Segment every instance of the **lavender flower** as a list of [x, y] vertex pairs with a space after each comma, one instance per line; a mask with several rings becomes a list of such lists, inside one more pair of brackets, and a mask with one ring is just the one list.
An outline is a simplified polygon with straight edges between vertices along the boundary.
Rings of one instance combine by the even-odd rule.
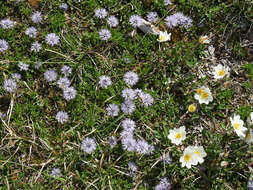
[[15, 92], [17, 89], [17, 84], [15, 80], [11, 79], [8, 79], [4, 81], [4, 89], [9, 92]]
[[72, 72], [72, 68], [66, 65], [63, 65], [61, 69], [61, 73], [66, 77], [70, 75]]
[[99, 31], [99, 35], [101, 39], [102, 40], [106, 41], [110, 39], [111, 37], [111, 32], [107, 29], [102, 29]]
[[110, 77], [103, 75], [104, 76], [100, 76], [99, 79], [99, 84], [102, 88], [106, 88], [111, 85], [112, 85], [112, 82]]
[[169, 28], [172, 28], [177, 26], [180, 25], [186, 28], [190, 27], [192, 24], [192, 20], [188, 17], [187, 17], [183, 14], [179, 12], [177, 13], [173, 14], [175, 15], [168, 16], [165, 18], [166, 24]]
[[52, 82], [55, 81], [57, 77], [57, 72], [56, 74], [55, 70], [48, 70], [44, 73], [44, 77], [48, 82]]
[[170, 5], [172, 4], [170, 0], [164, 0], [164, 4], [165, 6]]
[[8, 18], [2, 20], [1, 19], [0, 24], [3, 29], [9, 29], [13, 28], [16, 23], [17, 22], [12, 21]]
[[47, 34], [45, 39], [47, 44], [51, 46], [57, 45], [59, 42], [59, 37], [54, 33], [49, 33], [51, 34]]
[[138, 169], [137, 165], [133, 162], [128, 162], [128, 166], [131, 171], [133, 172], [137, 172], [138, 170]]
[[129, 19], [130, 24], [135, 28], [136, 28], [142, 24], [142, 18], [138, 15], [132, 15]]
[[138, 75], [134, 72], [130, 71], [126, 72], [124, 75], [124, 79], [125, 83], [131, 86], [135, 85], [138, 81], [139, 79]]
[[149, 12], [147, 16], [147, 20], [151, 23], [156, 23], [157, 21], [158, 14], [155, 12]]
[[253, 180], [248, 180], [247, 186], [247, 190], [253, 190]]
[[117, 139], [113, 136], [112, 136], [108, 138], [108, 142], [109, 142], [111, 148], [112, 148], [117, 145]]
[[39, 41], [34, 41], [36, 42], [32, 43], [31, 48], [30, 50], [37, 53], [38, 52], [42, 49], [42, 45], [39, 43], [37, 42]]
[[31, 38], [36, 38], [37, 34], [37, 29], [34, 27], [30, 27], [26, 29], [25, 34]]
[[131, 100], [127, 100], [123, 102], [121, 106], [122, 113], [123, 112], [126, 114], [132, 114], [135, 110], [135, 105]]
[[134, 121], [128, 118], [127, 118], [121, 122], [121, 125], [125, 131], [128, 131], [133, 132], [135, 130], [136, 126], [136, 125]]
[[135, 92], [137, 96], [139, 96], [144, 92], [140, 89], [135, 89]]
[[140, 93], [139, 96], [141, 98], [143, 105], [147, 107], [152, 105], [154, 101], [153, 97], [149, 94], [147, 93]]
[[35, 62], [35, 66], [34, 64], [35, 69], [37, 69], [38, 70], [41, 66], [42, 65], [41, 62]]
[[160, 158], [160, 161], [164, 162], [168, 164], [171, 164], [171, 160], [172, 161], [169, 153], [165, 153], [167, 154], [163, 154]]
[[62, 124], [68, 121], [68, 117], [69, 118], [67, 113], [62, 111], [58, 111], [56, 115], [56, 117], [57, 121], [61, 123]]
[[53, 177], [57, 177], [61, 176], [61, 172], [59, 168], [53, 168], [50, 175]]
[[59, 78], [57, 82], [58, 87], [62, 89], [64, 89], [68, 87], [69, 87], [70, 83], [69, 79], [65, 77], [61, 78]]
[[155, 190], [166, 190], [170, 189], [171, 185], [166, 178], [162, 178], [164, 179], [161, 179], [160, 183], [155, 187]]
[[42, 19], [42, 17], [41, 12], [37, 11], [38, 12], [33, 13], [31, 17], [32, 21], [35, 23], [41, 23]]
[[87, 137], [82, 141], [81, 148], [85, 153], [91, 154], [96, 148], [96, 143], [94, 139], [92, 138]]
[[64, 11], [67, 11], [68, 7], [69, 6], [65, 3], [61, 3], [63, 4], [60, 4], [59, 8]]
[[107, 108], [106, 107], [107, 113], [109, 116], [114, 116], [112, 117], [118, 116], [119, 110], [119, 106], [115, 104], [109, 104]]
[[22, 63], [24, 62], [19, 62], [18, 66], [20, 70], [20, 71], [24, 71], [22, 70], [27, 71], [29, 67], [29, 65], [27, 64]]
[[105, 18], [108, 14], [109, 13], [105, 10], [107, 9], [101, 8], [99, 9], [95, 9], [95, 17], [100, 18], [98, 19], [102, 19]]
[[132, 138], [133, 140], [134, 136], [133, 131], [129, 130], [123, 130], [120, 134], [120, 138], [123, 139], [128, 138]]
[[64, 89], [63, 94], [64, 98], [68, 101], [75, 98], [77, 93], [74, 87], [68, 87]]
[[119, 23], [118, 19], [114, 16], [110, 16], [107, 18], [107, 22], [109, 26], [113, 28], [114, 27], [116, 27]]
[[144, 154], [148, 154], [153, 153], [151, 152], [155, 149], [154, 148], [153, 146], [148, 144], [143, 138], [142, 140], [138, 140], [136, 146], [136, 152], [137, 152], [144, 155]]
[[174, 16], [176, 15], [172, 15], [168, 16], [165, 18], [166, 24], [168, 27], [168, 28], [172, 28], [177, 26], [178, 24], [178, 19]]
[[136, 140], [135, 139], [131, 137], [126, 137], [128, 138], [123, 138], [122, 137], [121, 142], [124, 150], [130, 151], [128, 152], [135, 151], [136, 144]]
[[8, 48], [8, 44], [5, 40], [1, 39], [0, 40], [0, 52], [3, 52], [7, 50]]
[[129, 88], [125, 88], [127, 89], [122, 90], [121, 96], [126, 100], [132, 100], [136, 99], [136, 94], [135, 90]]
[[17, 81], [21, 79], [21, 75], [18, 73], [13, 73], [11, 76], [11, 78]]

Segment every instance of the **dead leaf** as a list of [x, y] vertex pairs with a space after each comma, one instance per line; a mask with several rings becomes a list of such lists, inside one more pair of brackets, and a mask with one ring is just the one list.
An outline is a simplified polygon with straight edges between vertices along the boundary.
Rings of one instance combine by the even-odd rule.
[[28, 0], [28, 3], [33, 7], [37, 8], [38, 7], [41, 0]]

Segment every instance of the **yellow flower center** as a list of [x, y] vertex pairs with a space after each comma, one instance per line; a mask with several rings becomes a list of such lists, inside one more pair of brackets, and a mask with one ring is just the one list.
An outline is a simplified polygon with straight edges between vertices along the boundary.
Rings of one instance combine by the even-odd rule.
[[163, 41], [166, 40], [166, 36], [164, 35], [160, 35], [159, 37], [159, 41]]
[[177, 133], [175, 136], [176, 139], [180, 139], [182, 137], [182, 133]]
[[234, 129], [238, 130], [240, 126], [240, 124], [238, 123], [234, 123], [233, 128], [234, 126]]
[[196, 108], [197, 107], [193, 104], [191, 104], [190, 106], [189, 104], [188, 111], [191, 112], [195, 112]]
[[198, 155], [199, 156], [200, 156], [200, 152], [198, 151], [193, 152]]
[[251, 134], [249, 132], [246, 136], [246, 139], [250, 139], [251, 138]]
[[201, 89], [203, 88], [199, 88], [196, 90], [197, 94], [201, 94], [203, 90]]
[[224, 70], [220, 70], [219, 72], [218, 70], [218, 75], [220, 76], [224, 76], [225, 75], [225, 71]]
[[207, 99], [209, 95], [208, 94], [207, 92], [202, 92], [201, 95], [202, 100], [203, 99]]
[[191, 155], [189, 154], [185, 154], [184, 156], [184, 160], [187, 162], [189, 162], [191, 158]]

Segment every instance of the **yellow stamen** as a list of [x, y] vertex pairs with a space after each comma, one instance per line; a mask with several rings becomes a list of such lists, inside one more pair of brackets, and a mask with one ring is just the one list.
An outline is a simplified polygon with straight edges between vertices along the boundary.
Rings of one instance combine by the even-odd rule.
[[159, 37], [159, 41], [164, 41], [166, 38], [166, 36], [164, 35], [160, 35]]
[[186, 154], [185, 156], [184, 154], [184, 160], [187, 162], [189, 162], [191, 158], [191, 155], [190, 154]]
[[245, 138], [248, 139], [250, 139], [251, 138], [251, 134], [249, 133], [248, 133]]
[[193, 104], [191, 104], [190, 106], [189, 104], [188, 111], [191, 112], [195, 112], [196, 108], [197, 107]]
[[196, 153], [199, 157], [200, 156], [200, 152], [199, 151], [195, 151], [195, 155]]
[[218, 70], [218, 75], [220, 76], [224, 76], [225, 75], [225, 71], [224, 70], [220, 70], [219, 72]]
[[240, 124], [238, 123], [234, 123], [233, 128], [234, 126], [234, 129], [238, 130], [240, 126]]
[[180, 139], [182, 137], [182, 133], [177, 133], [175, 136], [176, 139]]
[[199, 88], [196, 90], [197, 94], [201, 94], [203, 90], [201, 89], [203, 88]]
[[207, 99], [209, 95], [208, 94], [207, 92], [202, 92], [201, 95], [202, 100], [203, 99]]

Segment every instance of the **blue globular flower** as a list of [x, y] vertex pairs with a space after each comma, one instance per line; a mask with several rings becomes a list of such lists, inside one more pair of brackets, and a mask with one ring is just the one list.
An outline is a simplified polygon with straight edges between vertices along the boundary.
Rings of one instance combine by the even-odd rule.
[[86, 153], [90, 154], [96, 150], [96, 143], [94, 139], [92, 138], [87, 137], [82, 141], [81, 148], [81, 149]]
[[99, 35], [101, 39], [101, 40], [106, 41], [110, 39], [111, 37], [111, 32], [107, 29], [102, 29], [99, 31]]
[[70, 82], [68, 78], [64, 77], [60, 78], [59, 78], [57, 82], [58, 87], [62, 89], [64, 89], [70, 86]]
[[8, 18], [4, 19], [0, 21], [0, 26], [4, 29], [10, 29], [14, 27], [16, 23], [17, 22], [12, 21]]
[[185, 28], [187, 28], [191, 26], [192, 26], [192, 19], [191, 21], [190, 17], [186, 17], [183, 13], [177, 12], [179, 13], [176, 13], [172, 15], [168, 16], [165, 18], [166, 24], [169, 28], [174, 28], [172, 27], [180, 26], [180, 25]]
[[124, 119], [121, 123], [122, 128], [123, 126], [124, 131], [128, 131], [133, 132], [135, 130], [136, 126], [135, 121], [132, 120], [128, 118]]
[[16, 91], [17, 89], [17, 84], [15, 80], [13, 79], [8, 79], [4, 81], [4, 89], [9, 92], [11, 92], [11, 93]]
[[142, 18], [138, 15], [132, 15], [129, 19], [130, 25], [131, 25], [135, 28], [136, 28], [142, 24]]
[[165, 18], [166, 24], [168, 27], [168, 28], [172, 28], [178, 26], [178, 19], [174, 16], [176, 15], [171, 15], [169, 16], [168, 16]]
[[110, 16], [107, 18], [107, 22], [109, 26], [113, 28], [114, 27], [116, 27], [119, 23], [118, 19], [114, 16], [112, 16], [114, 15]]
[[72, 72], [72, 68], [66, 65], [63, 65], [61, 69], [61, 73], [66, 77], [70, 75]]
[[132, 137], [125, 137], [127, 138], [122, 138], [121, 141], [123, 149], [128, 151], [130, 152], [135, 151], [136, 145], [136, 140]]
[[147, 16], [147, 20], [151, 23], [156, 23], [157, 22], [157, 18], [158, 16], [157, 12], [149, 12]]
[[107, 9], [101, 8], [99, 9], [95, 9], [95, 17], [100, 18], [98, 19], [102, 19], [105, 18], [108, 14], [109, 13], [105, 10]]
[[71, 100], [75, 98], [77, 93], [75, 88], [73, 87], [66, 87], [68, 88], [64, 88], [63, 92], [63, 96], [67, 101]]
[[45, 39], [47, 44], [51, 46], [57, 45], [59, 42], [59, 37], [54, 33], [50, 33], [48, 34], [47, 34]]
[[137, 96], [139, 96], [144, 92], [140, 89], [135, 89], [135, 92]]
[[30, 50], [37, 53], [38, 52], [42, 49], [42, 45], [39, 43], [37, 42], [39, 41], [34, 41], [36, 42], [32, 43]]
[[120, 134], [121, 139], [128, 138], [134, 138], [134, 134], [133, 131], [129, 130], [123, 130]]
[[63, 4], [60, 4], [59, 8], [64, 11], [67, 11], [68, 7], [69, 6], [65, 3], [61, 3]]
[[119, 110], [119, 106], [115, 104], [109, 104], [107, 108], [106, 107], [107, 115], [115, 117], [116, 116], [118, 116]]
[[58, 111], [56, 115], [56, 118], [58, 122], [62, 124], [67, 122], [69, 117], [68, 118], [68, 114], [66, 112], [62, 111]]
[[139, 96], [141, 100], [143, 105], [147, 107], [152, 105], [154, 101], [153, 97], [149, 94], [147, 93], [140, 93]]
[[53, 168], [50, 175], [53, 177], [57, 177], [61, 176], [61, 172], [59, 168]]
[[253, 180], [248, 180], [247, 186], [247, 190], [253, 190]]
[[137, 153], [145, 155], [147, 154], [151, 154], [153, 152], [154, 148], [153, 146], [148, 144], [144, 139], [140, 139], [142, 140], [138, 140], [136, 144], [136, 149], [135, 149]]
[[170, 0], [164, 0], [164, 4], [165, 6], [170, 5], [172, 4]]
[[51, 69], [52, 70], [48, 70], [44, 73], [44, 77], [48, 82], [52, 82], [56, 80], [57, 76], [57, 74], [55, 70]]
[[117, 139], [113, 136], [112, 136], [108, 138], [108, 141], [111, 148], [112, 148], [117, 145]]
[[136, 93], [135, 90], [128, 88], [124, 88], [126, 89], [122, 90], [121, 96], [126, 100], [132, 100], [136, 99], [137, 95], [136, 97]]
[[37, 29], [34, 27], [30, 27], [26, 29], [25, 34], [31, 38], [36, 38], [37, 34]]
[[133, 162], [128, 162], [128, 166], [131, 171], [133, 172], [137, 172], [138, 170], [138, 169], [137, 165]]
[[139, 80], [139, 77], [138, 76], [135, 72], [129, 71], [124, 74], [124, 79], [125, 83], [131, 86], [135, 85]]
[[3, 52], [7, 50], [8, 48], [8, 42], [4, 41], [6, 40], [0, 39], [0, 52]]
[[20, 62], [19, 61], [18, 66], [21, 72], [22, 71], [27, 71], [29, 69], [29, 65], [27, 64], [22, 63], [24, 62]]
[[155, 188], [155, 190], [167, 190], [171, 188], [171, 185], [166, 178], [162, 178], [164, 179], [161, 179], [159, 183]]
[[123, 113], [128, 114], [132, 114], [135, 110], [135, 105], [131, 100], [127, 100], [123, 102], [121, 106], [121, 109]]
[[110, 77], [108, 76], [103, 75], [99, 77], [99, 83], [100, 87], [105, 88], [106, 88], [111, 85], [112, 85], [112, 82]]
[[21, 75], [18, 73], [13, 73], [11, 76], [11, 78], [17, 81], [21, 79]]
[[31, 17], [32, 21], [35, 23], [41, 23], [42, 19], [42, 17], [41, 12], [37, 11], [38, 12], [34, 12]]

